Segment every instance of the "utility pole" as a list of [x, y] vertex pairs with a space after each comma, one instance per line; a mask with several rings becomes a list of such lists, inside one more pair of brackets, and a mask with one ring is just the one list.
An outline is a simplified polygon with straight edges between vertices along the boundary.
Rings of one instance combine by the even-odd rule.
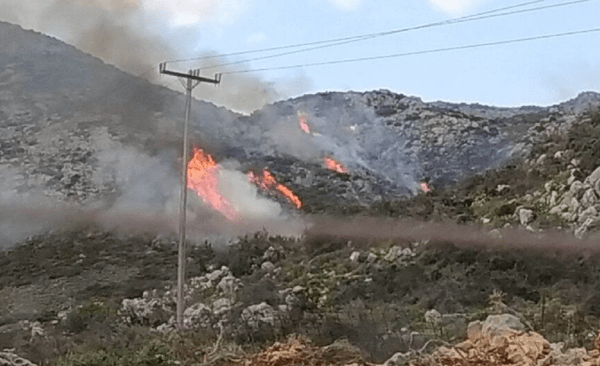
[[188, 152], [188, 128], [191, 111], [193, 89], [202, 82], [215, 84], [219, 84], [221, 80], [221, 74], [216, 74], [214, 79], [205, 78], [200, 76], [200, 69], [189, 70], [188, 74], [167, 70], [167, 62], [159, 64], [159, 72], [162, 74], [177, 76], [186, 90], [186, 98], [183, 139], [181, 192], [180, 201], [179, 234], [178, 259], [177, 294], [177, 326], [180, 331], [183, 330], [183, 314], [185, 307], [184, 293], [186, 250], [185, 242], [186, 240], [186, 214], [187, 192], [187, 174]]

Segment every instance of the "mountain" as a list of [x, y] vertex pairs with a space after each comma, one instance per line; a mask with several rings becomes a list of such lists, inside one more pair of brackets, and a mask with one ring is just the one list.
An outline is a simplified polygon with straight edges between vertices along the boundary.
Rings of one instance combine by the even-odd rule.
[[[380, 90], [367, 92], [321, 93], [273, 103], [246, 116], [203, 101], [194, 100], [191, 127], [191, 143], [209, 152], [226, 169], [237, 172], [232, 181], [240, 180], [243, 173], [267, 169], [302, 200], [305, 212], [323, 212], [330, 204], [345, 203], [363, 206], [386, 199], [410, 196], [419, 192], [421, 181], [428, 180], [436, 186], [447, 186], [475, 173], [499, 166], [513, 159], [526, 156], [535, 142], [540, 141], [551, 131], [565, 129], [600, 104], [600, 93], [586, 92], [569, 101], [550, 107], [499, 108], [475, 104], [429, 103], [415, 97]], [[182, 94], [125, 73], [56, 39], [0, 21], [0, 170], [2, 177], [0, 199], [23, 197], [35, 201], [41, 198], [101, 207], [126, 206], [130, 209], [172, 211], [177, 202], [184, 99]], [[334, 159], [341, 167], [341, 173], [326, 168], [324, 158]], [[292, 206], [279, 196], [269, 195], [290, 210]]]
[[[184, 95], [125, 73], [58, 40], [6, 23], [0, 23], [0, 245], [18, 243], [0, 252], [0, 347], [0, 364], [29, 365], [21, 356], [43, 365], [250, 364], [264, 365], [308, 359], [333, 365], [368, 364], [364, 359], [386, 365], [504, 363], [507, 358], [527, 364], [598, 364], [600, 338], [596, 337], [600, 314], [597, 242], [600, 218], [600, 113], [591, 114], [600, 104], [600, 94], [588, 92], [552, 107], [501, 108], [474, 104], [433, 103], [387, 91], [321, 93], [273, 103], [246, 116], [206, 102], [193, 101], [192, 145], [213, 155], [197, 161], [204, 173], [199, 180], [222, 208], [230, 205], [251, 217], [263, 215], [269, 220], [240, 223], [242, 234], [222, 245], [212, 238], [194, 241], [187, 251], [185, 332], [175, 332], [177, 245], [168, 232], [177, 216]], [[214, 227], [229, 230], [225, 218], [190, 194], [188, 231]], [[291, 219], [307, 219], [299, 237], [273, 234]], [[354, 208], [365, 216], [337, 218], [303, 213], [353, 213]], [[299, 212], [281, 193], [295, 194], [303, 201]], [[423, 195], [420, 191], [427, 177], [434, 190]], [[284, 338], [261, 354], [247, 353]], [[499, 349], [493, 338], [500, 333], [507, 339]], [[376, 216], [418, 219], [377, 221]], [[259, 187], [277, 189], [264, 191], [249, 183], [248, 172]], [[431, 355], [426, 354], [438, 344], [446, 344]], [[273, 176], [259, 174], [265, 167]], [[125, 232], [111, 228], [124, 224]]]

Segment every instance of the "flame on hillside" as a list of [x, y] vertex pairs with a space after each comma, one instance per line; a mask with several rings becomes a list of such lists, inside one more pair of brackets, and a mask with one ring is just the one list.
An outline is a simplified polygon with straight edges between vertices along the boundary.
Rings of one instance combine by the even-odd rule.
[[220, 193], [218, 187], [218, 178], [220, 167], [214, 160], [212, 156], [206, 153], [201, 148], [193, 148], [193, 158], [188, 162], [187, 169], [187, 187], [192, 190], [206, 203], [221, 213], [227, 218], [232, 221], [238, 219], [238, 213], [235, 209], [232, 204], [227, 201]]
[[298, 114], [299, 119], [300, 127], [305, 133], [310, 134], [311, 132], [309, 125], [308, 125], [306, 117], [304, 113], [299, 111]]
[[431, 191], [431, 189], [427, 183], [426, 182], [422, 182], [421, 181], [420, 186], [423, 192], [427, 193]]
[[349, 172], [347, 168], [345, 167], [340, 163], [331, 158], [327, 157], [325, 159], [324, 157], [324, 162], [327, 169], [335, 171], [339, 173], [343, 173], [347, 174]]
[[283, 185], [277, 182], [271, 173], [265, 169], [262, 173], [262, 175], [257, 175], [250, 171], [248, 174], [249, 181], [257, 185], [263, 189], [268, 191], [274, 189], [281, 194], [299, 209], [302, 205], [300, 200], [290, 189]]

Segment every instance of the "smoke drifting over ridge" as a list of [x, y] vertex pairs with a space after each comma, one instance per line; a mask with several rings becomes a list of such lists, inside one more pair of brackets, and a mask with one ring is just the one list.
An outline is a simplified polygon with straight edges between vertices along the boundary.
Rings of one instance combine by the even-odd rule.
[[[158, 78], [158, 64], [162, 61], [200, 56], [184, 52], [202, 37], [189, 24], [173, 25], [178, 22], [170, 10], [159, 7], [160, 2], [139, 0], [32, 0], [26, 1], [0, 0], [0, 5], [3, 9], [0, 20], [17, 24], [26, 29], [31, 29], [52, 35], [129, 73], [142, 76], [154, 82], [160, 82], [181, 91], [179, 83], [173, 84], [171, 78]], [[266, 81], [256, 75], [237, 75], [228, 78], [216, 88], [197, 88], [195, 96], [221, 106], [241, 112], [248, 113], [276, 100], [305, 92], [310, 87], [310, 81], [302, 75], [286, 80]], [[208, 16], [196, 17], [198, 21], [210, 21], [212, 16], [218, 22], [224, 22], [223, 6], [212, 0], [201, 0], [194, 3], [197, 10], [206, 8]], [[208, 61], [172, 65], [176, 70], [181, 66], [183, 72], [190, 68], [204, 68], [231, 61], [219, 56]], [[203, 71], [204, 75], [211, 76], [215, 73], [240, 69], [243, 65], [231, 65]], [[243, 4], [235, 3], [234, 8], [239, 10]]]
[[[13, 244], [31, 235], [72, 225], [93, 224], [109, 229], [122, 228], [128, 232], [145, 231], [161, 233], [176, 231], [179, 205], [179, 166], [172, 167], [180, 152], [166, 151], [173, 146], [162, 146], [150, 156], [145, 152], [124, 145], [114, 146], [119, 138], [112, 139], [106, 131], [88, 130], [94, 141], [77, 141], [97, 159], [97, 163], [85, 162], [85, 172], [93, 171], [91, 179], [99, 187], [112, 184], [116, 189], [114, 197], [100, 201], [84, 201], [83, 205], [71, 205], [64, 203], [63, 192], [50, 192], [46, 186], [47, 181], [31, 182], [24, 176], [28, 174], [23, 168], [8, 172], [0, 165], [1, 180], [0, 187], [0, 247]], [[145, 6], [144, 0], [30, 0], [26, 1], [0, 0], [2, 11], [0, 19], [56, 37], [127, 72], [164, 84], [172, 84], [174, 89], [181, 90], [179, 83], [172, 77], [158, 79], [158, 63], [166, 60], [191, 57], [175, 50], [188, 48], [184, 43], [199, 37], [191, 28], [171, 26], [168, 13]], [[259, 196], [257, 191], [235, 167], [222, 168], [221, 183], [226, 196], [236, 203], [244, 220], [235, 223], [227, 222], [219, 213], [215, 213], [196, 197], [189, 197], [189, 238], [194, 239], [208, 234], [241, 235], [265, 228], [274, 233], [284, 235], [300, 235], [302, 224], [297, 220], [288, 220], [279, 204]], [[256, 76], [235, 75], [217, 87], [205, 86], [197, 88], [195, 96], [225, 107], [248, 113], [278, 98], [285, 98], [288, 92], [298, 93], [308, 83], [301, 77], [290, 82], [269, 83]], [[134, 91], [135, 101], [121, 100], [124, 105], [137, 104], [135, 109], [122, 108], [121, 104], [98, 111], [100, 120], [111, 113], [119, 113], [120, 124], [138, 127], [146, 126], [161, 110], [151, 92]], [[73, 135], [59, 125], [64, 121], [57, 121], [54, 129], [45, 128], [43, 134], [53, 140], [63, 139], [73, 144]], [[172, 68], [185, 71], [185, 66], [196, 68], [230, 62], [222, 57], [210, 59], [212, 63], [182, 65], [174, 64]], [[180, 133], [170, 121], [157, 120], [156, 124], [175, 135]], [[70, 179], [69, 168], [58, 167], [59, 179]], [[38, 153], [51, 154], [52, 149], [43, 151], [46, 146], [37, 145]], [[217, 71], [227, 71], [223, 68], [216, 70], [208, 70], [202, 74], [210, 77]], [[196, 2], [216, 3], [216, 0], [201, 0]], [[105, 90], [113, 90], [122, 85], [109, 86]], [[85, 105], [79, 111], [86, 115]], [[77, 94], [79, 90], [68, 90]]]

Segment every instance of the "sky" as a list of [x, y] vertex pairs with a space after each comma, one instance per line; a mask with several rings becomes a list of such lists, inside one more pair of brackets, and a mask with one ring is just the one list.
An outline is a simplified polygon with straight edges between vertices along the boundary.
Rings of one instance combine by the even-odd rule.
[[[497, 106], [552, 105], [569, 99], [584, 91], [600, 91], [600, 32], [512, 44], [323, 66], [223, 75], [222, 86], [228, 83], [239, 91], [220, 103], [225, 105], [246, 95], [264, 93], [267, 102], [308, 93], [331, 91], [362, 91], [382, 89], [419, 97], [425, 101], [474, 102]], [[225, 55], [230, 53], [342, 38], [419, 26], [528, 2], [524, 0], [290, 0], [283, 1], [261, 0], [54, 0], [54, 3], [87, 1], [124, 20], [140, 34], [160, 40], [164, 53], [157, 52], [147, 59], [160, 63], [160, 57], [182, 59], [205, 55]], [[215, 72], [264, 68], [413, 52], [599, 28], [600, 0], [591, 0], [583, 3], [525, 13], [416, 30], [265, 60], [260, 60], [201, 71], [206, 76], [212, 76]], [[0, 5], [7, 5], [13, 9], [0, 17], [74, 43], [69, 23], [63, 21], [60, 27], [48, 25], [41, 6], [37, 18], [33, 13], [42, 0], [0, 0]], [[207, 66], [204, 60], [169, 64], [170, 69], [183, 70]], [[212, 63], [238, 61], [283, 51], [222, 57]], [[545, 0], [516, 10], [564, 3], [570, 0]], [[19, 12], [15, 4], [32, 4], [28, 11]], [[196, 97], [210, 99], [211, 95], [197, 92]], [[143, 71], [141, 67], [126, 70], [135, 74]], [[259, 107], [249, 103], [249, 109]], [[258, 90], [254, 82], [262, 85]]]

